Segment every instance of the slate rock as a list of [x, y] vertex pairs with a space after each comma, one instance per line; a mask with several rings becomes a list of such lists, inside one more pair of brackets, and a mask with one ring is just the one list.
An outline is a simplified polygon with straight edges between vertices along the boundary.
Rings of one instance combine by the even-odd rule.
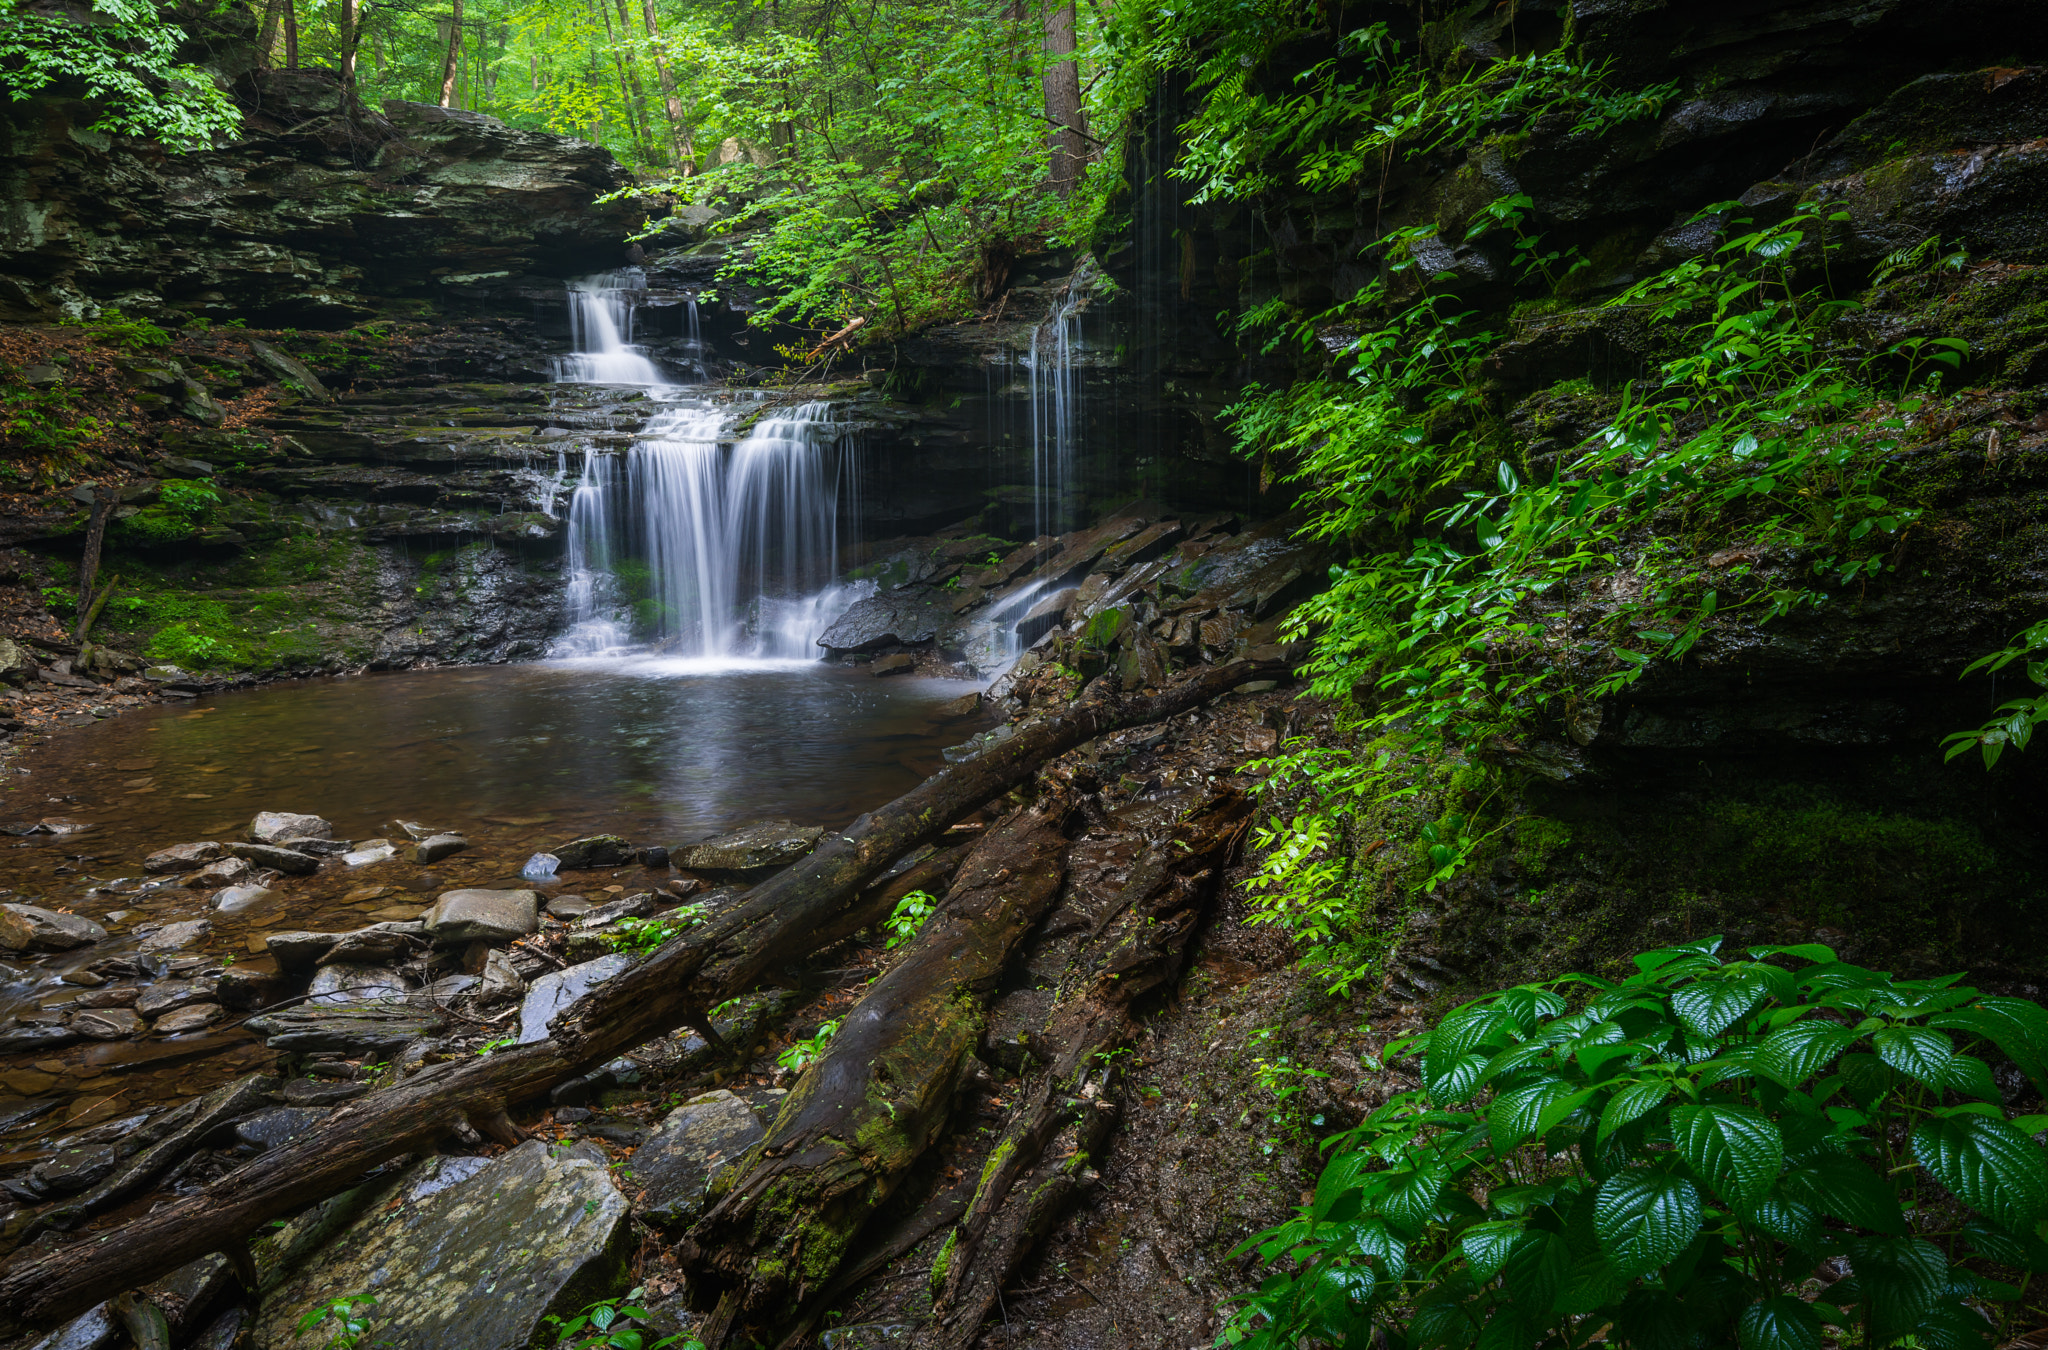
[[142, 936], [139, 947], [143, 953], [159, 953], [184, 949], [203, 941], [211, 933], [211, 923], [205, 919], [195, 919], [165, 925]]
[[223, 915], [236, 915], [252, 912], [270, 907], [281, 899], [280, 894], [268, 888], [254, 885], [227, 887], [215, 893], [210, 902], [212, 908]]
[[638, 1147], [631, 1162], [635, 1183], [645, 1189], [637, 1205], [640, 1214], [658, 1224], [673, 1227], [685, 1225], [695, 1217], [708, 1182], [764, 1136], [766, 1127], [752, 1108], [729, 1091], [719, 1090], [698, 1096], [668, 1114], [655, 1134]]
[[478, 1002], [485, 1004], [501, 1003], [524, 995], [527, 986], [509, 957], [502, 950], [492, 950], [486, 958], [477, 994]]
[[469, 843], [466, 838], [455, 834], [436, 834], [414, 845], [412, 852], [412, 861], [418, 865], [428, 865], [469, 848]]
[[622, 918], [643, 918], [654, 914], [656, 906], [652, 893], [643, 892], [610, 901], [587, 910], [576, 922], [578, 930], [589, 930], [608, 925]]
[[930, 590], [886, 590], [856, 602], [835, 620], [818, 640], [818, 645], [836, 653], [867, 652], [891, 646], [913, 646], [930, 641], [953, 619], [947, 593]]
[[543, 975], [533, 981], [520, 1008], [520, 1042], [524, 1044], [546, 1039], [548, 1021], [583, 997], [593, 988], [629, 968], [635, 962], [631, 956], [619, 952]]
[[404, 1196], [406, 1202], [414, 1202], [468, 1180], [491, 1164], [491, 1158], [475, 1156], [437, 1156], [427, 1159], [406, 1174]]
[[225, 887], [237, 884], [252, 876], [258, 870], [247, 859], [230, 856], [212, 862], [186, 875], [183, 885], [189, 888], [199, 889]]
[[269, 1048], [297, 1053], [333, 1051], [352, 1058], [388, 1059], [411, 1041], [436, 1034], [445, 1027], [445, 1019], [430, 1008], [384, 1003], [356, 1003], [324, 1006], [298, 1005], [255, 1016], [245, 1024], [253, 1034], [264, 1037]]
[[312, 855], [293, 849], [258, 842], [254, 843], [231, 843], [227, 847], [230, 853], [263, 867], [271, 868], [286, 875], [311, 875], [318, 870], [319, 860]]
[[317, 1126], [329, 1113], [326, 1109], [301, 1106], [288, 1106], [261, 1112], [237, 1122], [234, 1127], [235, 1137], [242, 1143], [265, 1149], [276, 1147]]
[[427, 938], [424, 924], [415, 920], [382, 922], [339, 935], [336, 942], [318, 958], [317, 964], [323, 966], [335, 964], [382, 964], [406, 958], [425, 945]]
[[616, 835], [596, 835], [576, 839], [547, 850], [558, 859], [558, 869], [576, 870], [620, 865], [632, 860], [632, 849], [623, 837]]
[[188, 1005], [164, 1015], [153, 1024], [152, 1030], [158, 1035], [180, 1035], [202, 1030], [212, 1025], [224, 1016], [224, 1009], [216, 1002], [201, 1002]]
[[210, 980], [171, 980], [162, 980], [143, 989], [131, 1006], [142, 1017], [154, 1020], [164, 1014], [191, 1004], [214, 1001], [217, 989], [215, 982]]
[[73, 1016], [69, 1025], [71, 1030], [89, 1039], [106, 1041], [129, 1038], [140, 1034], [144, 1029], [143, 1020], [130, 1008], [107, 1008], [82, 1011]]
[[260, 844], [276, 844], [289, 839], [328, 839], [332, 837], [332, 826], [328, 821], [315, 815], [277, 812], [261, 812], [255, 818], [248, 831], [249, 839]]
[[143, 868], [146, 873], [161, 875], [181, 873], [199, 868], [221, 857], [224, 848], [217, 842], [203, 841], [176, 845], [151, 854], [144, 860]]
[[104, 927], [82, 916], [54, 911], [26, 904], [0, 904], [0, 911], [27, 922], [26, 940], [16, 945], [12, 939], [23, 931], [13, 924], [0, 930], [0, 940], [17, 950], [25, 947], [32, 950], [61, 951], [85, 946], [103, 939], [108, 935]]
[[303, 1077], [290, 1080], [283, 1088], [283, 1095], [288, 1106], [303, 1107], [330, 1106], [365, 1095], [370, 1091], [371, 1084], [356, 1082], [328, 1082]]
[[559, 919], [570, 919], [579, 918], [589, 913], [596, 906], [588, 899], [582, 895], [566, 894], [549, 899], [546, 907], [549, 914]]
[[464, 1179], [393, 1209], [379, 1207], [361, 1216], [321, 1247], [263, 1299], [252, 1339], [261, 1346], [294, 1345], [298, 1320], [342, 1290], [377, 1292], [374, 1338], [408, 1350], [518, 1350], [551, 1339], [544, 1318], [576, 1313], [595, 1298], [622, 1291], [633, 1237], [625, 1201], [601, 1160], [578, 1148], [556, 1157], [545, 1143], [535, 1139], [516, 1147]]
[[682, 870], [747, 874], [764, 873], [786, 865], [807, 854], [823, 834], [822, 829], [785, 821], [760, 823], [689, 846], [670, 850], [674, 864]]
[[55, 1155], [36, 1164], [29, 1173], [30, 1184], [41, 1194], [53, 1196], [75, 1194], [89, 1189], [112, 1173], [119, 1161], [114, 1148], [107, 1145], [91, 1146], [76, 1146], [59, 1150]]
[[276, 960], [280, 968], [286, 971], [311, 969], [346, 934], [292, 930], [266, 933], [266, 949]]
[[479, 941], [505, 943], [537, 931], [539, 895], [530, 890], [461, 889], [443, 893], [424, 919], [426, 930], [439, 945]]
[[328, 1006], [400, 998], [411, 992], [412, 986], [398, 970], [382, 965], [327, 964], [319, 967], [306, 991], [308, 1003]]
[[912, 672], [915, 668], [916, 658], [908, 653], [896, 653], [878, 658], [869, 665], [868, 673], [872, 678]]
[[17, 1024], [0, 1029], [0, 1053], [17, 1053], [55, 1049], [74, 1043], [82, 1038], [82, 1032], [70, 1026], [26, 1024]]

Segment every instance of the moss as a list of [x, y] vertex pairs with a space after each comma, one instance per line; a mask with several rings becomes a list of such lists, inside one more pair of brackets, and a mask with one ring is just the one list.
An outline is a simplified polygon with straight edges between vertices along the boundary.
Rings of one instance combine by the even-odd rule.
[[954, 1228], [948, 1235], [932, 1266], [929, 1279], [929, 1287], [935, 1298], [943, 1288], [957, 1246], [958, 1236], [958, 1229]]
[[1513, 858], [1530, 876], [1539, 878], [1546, 874], [1552, 862], [1572, 841], [1572, 830], [1564, 822], [1542, 816], [1522, 816], [1513, 825]]
[[1098, 649], [1105, 649], [1115, 644], [1125, 622], [1125, 613], [1122, 609], [1113, 608], [1100, 611], [1090, 618], [1081, 636], [1081, 642]]

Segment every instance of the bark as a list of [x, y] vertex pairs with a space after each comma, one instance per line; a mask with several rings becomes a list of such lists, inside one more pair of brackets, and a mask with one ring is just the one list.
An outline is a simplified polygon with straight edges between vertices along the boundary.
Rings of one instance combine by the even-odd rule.
[[90, 513], [87, 535], [81, 560], [76, 601], [79, 612], [83, 614], [90, 600], [100, 564], [107, 520], [116, 499], [114, 494], [104, 489], [95, 488]]
[[630, 83], [629, 104], [637, 113], [637, 120], [645, 129], [643, 152], [646, 163], [655, 162], [657, 137], [653, 133], [646, 107], [646, 95], [639, 68], [639, 63], [632, 52], [632, 31], [627, 0], [615, 0], [619, 22], [619, 42], [620, 60]]
[[352, 106], [355, 100], [357, 53], [360, 37], [360, 11], [359, 0], [342, 0], [339, 23], [341, 81]]
[[1049, 134], [1051, 186], [1060, 195], [1068, 195], [1078, 183], [1088, 153], [1076, 50], [1076, 18], [1073, 0], [1049, 0], [1043, 18], [1043, 49], [1046, 60], [1042, 81], [1046, 118], [1053, 128]]
[[830, 1283], [858, 1232], [945, 1126], [963, 1070], [978, 1040], [979, 1004], [1025, 936], [1057, 901], [1064, 873], [1066, 797], [1056, 796], [1013, 814], [974, 846], [949, 892], [915, 939], [844, 1017], [822, 1058], [800, 1078], [766, 1137], [716, 1183], [714, 1205], [683, 1238], [677, 1253], [692, 1282], [725, 1291], [703, 1338], [716, 1350], [736, 1321], [776, 1320]]
[[232, 1248], [261, 1226], [345, 1189], [378, 1163], [430, 1144], [442, 1129], [464, 1118], [495, 1137], [505, 1138], [505, 1109], [705, 1014], [705, 1010], [753, 988], [772, 965], [807, 950], [897, 858], [940, 837], [953, 823], [1031, 778], [1043, 762], [1109, 731], [1178, 716], [1247, 681], [1284, 675], [1284, 663], [1241, 661], [1188, 678], [1149, 698], [1086, 695], [1067, 710], [1023, 725], [1012, 738], [964, 763], [949, 766], [909, 793], [823, 840], [810, 856], [756, 887], [745, 903], [675, 938], [556, 1018], [550, 1038], [469, 1062], [430, 1065], [410, 1079], [346, 1105], [319, 1128], [264, 1154], [196, 1194], [167, 1204], [85, 1241], [19, 1255], [0, 1272], [0, 1337], [29, 1326], [52, 1327], [100, 1301], [213, 1251]]
[[1208, 902], [1250, 819], [1251, 803], [1243, 794], [1230, 790], [1145, 851], [1120, 894], [1105, 904], [1093, 924], [1091, 938], [1110, 935], [1091, 987], [1061, 1005], [1045, 1035], [1053, 1060], [1030, 1091], [985, 1168], [973, 1200], [935, 1264], [932, 1276], [939, 1340], [945, 1350], [969, 1350], [998, 1301], [1000, 1290], [1052, 1230], [1074, 1199], [1095, 1181], [1093, 1166], [1120, 1119], [1122, 1074], [1117, 1052], [1127, 1047], [1137, 1029], [1134, 1006], [1142, 996], [1177, 979]]
[[659, 24], [654, 0], [641, 0], [643, 19], [651, 42], [650, 53], [664, 98], [665, 112], [670, 129], [674, 165], [679, 175], [688, 176], [697, 172], [691, 134], [686, 126], [674, 76], [661, 49]]
[[290, 70], [298, 70], [299, 60], [298, 26], [296, 11], [296, 0], [283, 0], [283, 20], [286, 48], [286, 68]]
[[463, 0], [452, 0], [452, 16], [447, 47], [443, 65], [439, 101], [439, 105], [445, 109], [452, 106], [461, 49], [463, 25]]
[[283, 0], [265, 0], [257, 44], [257, 48], [262, 68], [271, 68], [275, 59], [277, 44], [280, 32], [280, 7]]
[[104, 586], [100, 587], [89, 605], [84, 609], [73, 636], [75, 642], [83, 644], [110, 597], [113, 589], [119, 584], [119, 578], [117, 574]]

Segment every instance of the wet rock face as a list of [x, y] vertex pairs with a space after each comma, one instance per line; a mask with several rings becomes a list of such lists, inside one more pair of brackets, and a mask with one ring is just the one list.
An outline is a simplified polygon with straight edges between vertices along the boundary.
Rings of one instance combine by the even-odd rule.
[[524, 1044], [547, 1039], [549, 1021], [578, 1001], [598, 985], [621, 973], [633, 964], [633, 958], [624, 954], [612, 954], [543, 975], [532, 983], [520, 1008], [520, 1042]]
[[771, 870], [787, 865], [809, 852], [824, 831], [784, 821], [758, 824], [690, 846], [673, 849], [670, 855], [674, 865], [684, 870], [747, 875]]
[[723, 1089], [694, 1098], [668, 1115], [657, 1132], [637, 1147], [633, 1159], [634, 1179], [644, 1188], [637, 1210], [653, 1222], [672, 1227], [688, 1222], [700, 1207], [706, 1184], [766, 1134], [763, 1122], [749, 1105]]
[[104, 939], [108, 935], [102, 926], [81, 916], [24, 904], [0, 904], [0, 945], [14, 950], [61, 951], [85, 946]]
[[95, 116], [89, 105], [53, 98], [7, 104], [13, 154], [0, 172], [0, 199], [37, 206], [0, 218], [0, 318], [48, 319], [84, 304], [117, 304], [133, 315], [175, 307], [219, 320], [242, 317], [255, 326], [332, 328], [369, 318], [377, 297], [406, 296], [459, 299], [466, 286], [533, 273], [562, 276], [616, 264], [641, 212], [632, 205], [596, 206], [596, 198], [626, 184], [626, 173], [605, 149], [572, 138], [514, 130], [481, 115], [395, 101], [353, 126], [341, 114], [338, 84], [331, 72], [253, 71], [237, 91], [250, 111], [243, 138], [219, 150], [170, 157], [85, 129]]
[[310, 1350], [325, 1343], [322, 1332], [298, 1335], [296, 1325], [308, 1310], [344, 1291], [375, 1291], [377, 1338], [414, 1350], [520, 1350], [544, 1338], [546, 1315], [563, 1315], [623, 1289], [632, 1237], [626, 1199], [612, 1182], [601, 1154], [587, 1146], [556, 1152], [538, 1139], [521, 1145], [461, 1179], [435, 1189], [446, 1163], [435, 1159], [402, 1184], [397, 1208], [377, 1207], [354, 1222], [265, 1297], [254, 1332], [257, 1345]]

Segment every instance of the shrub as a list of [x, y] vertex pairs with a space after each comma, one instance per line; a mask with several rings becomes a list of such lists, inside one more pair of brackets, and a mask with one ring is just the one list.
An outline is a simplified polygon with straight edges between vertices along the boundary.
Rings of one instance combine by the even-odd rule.
[[[2048, 1270], [2048, 1156], [2034, 1139], [2048, 1115], [2007, 1120], [1985, 1051], [2002, 1054], [2040, 1085], [2048, 1065], [2048, 1012], [2028, 1000], [1984, 996], [1949, 977], [1908, 982], [1856, 967], [1821, 945], [1751, 949], [1747, 959], [1721, 960], [1718, 938], [1637, 957], [1638, 974], [1616, 984], [1583, 975], [1507, 990], [1465, 1005], [1388, 1053], [1418, 1067], [1422, 1088], [1400, 1094], [1330, 1144], [1333, 1154], [1300, 1216], [1249, 1241], [1269, 1263], [1286, 1263], [1232, 1320], [1224, 1341], [1249, 1347], [1369, 1344], [1377, 1330], [1392, 1347], [1576, 1347], [1595, 1339], [1628, 1346], [1819, 1350], [1828, 1326], [1839, 1344], [1941, 1348], [1984, 1345], [2011, 1320], [2033, 1271]], [[1813, 1272], [1832, 1260], [1847, 1276], [1820, 1288]], [[1577, 985], [1592, 995], [1574, 1010], [1561, 991]]]

